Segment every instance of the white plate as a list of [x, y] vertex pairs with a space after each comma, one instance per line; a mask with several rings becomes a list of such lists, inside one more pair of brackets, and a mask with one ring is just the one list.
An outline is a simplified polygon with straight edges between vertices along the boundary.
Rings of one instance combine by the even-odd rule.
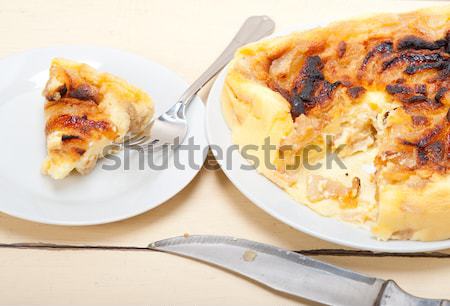
[[[188, 157], [188, 150], [178, 151], [180, 163], [186, 165], [185, 170], [174, 167], [174, 155], [170, 155], [167, 169], [157, 171], [145, 166], [143, 171], [138, 168], [138, 152], [130, 152], [130, 170], [124, 170], [124, 165], [116, 170], [105, 170], [102, 166], [114, 164], [111, 160], [101, 160], [91, 174], [84, 176], [72, 175], [61, 181], [56, 181], [40, 174], [40, 166], [46, 152], [45, 144], [42, 89], [48, 77], [49, 64], [53, 57], [63, 57], [87, 63], [101, 71], [109, 72], [125, 79], [148, 92], [153, 98], [158, 115], [174, 103], [187, 86], [186, 82], [165, 67], [136, 55], [112, 49], [92, 47], [75, 47], [71, 46], [40, 49], [29, 51], [0, 60], [0, 138], [2, 142], [0, 153], [0, 211], [20, 218], [43, 223], [65, 225], [87, 225], [111, 222], [135, 216], [159, 205], [175, 195], [191, 181], [199, 170], [187, 165]], [[204, 133], [204, 121], [197, 118], [204, 118], [204, 103], [197, 97], [190, 106], [187, 115], [190, 126], [189, 135], [201, 149], [194, 151], [194, 160], [197, 165], [202, 165], [206, 156], [207, 142]], [[162, 162], [161, 155], [155, 162]]]
[[[259, 207], [274, 217], [298, 230], [324, 240], [350, 247], [383, 252], [415, 252], [439, 250], [450, 248], [450, 240], [431, 242], [403, 241], [379, 241], [373, 238], [369, 231], [350, 224], [330, 218], [322, 217], [307, 207], [293, 200], [288, 194], [264, 177], [253, 170], [242, 170], [241, 165], [249, 163], [234, 149], [230, 163], [226, 163], [221, 156], [215, 156], [227, 176], [238, 189], [248, 198]], [[223, 153], [232, 145], [231, 134], [222, 114], [220, 96], [226, 74], [226, 69], [219, 75], [209, 94], [206, 113], [207, 118], [206, 123], [208, 140], [212, 148], [217, 145]], [[217, 155], [214, 149], [213, 154]]]

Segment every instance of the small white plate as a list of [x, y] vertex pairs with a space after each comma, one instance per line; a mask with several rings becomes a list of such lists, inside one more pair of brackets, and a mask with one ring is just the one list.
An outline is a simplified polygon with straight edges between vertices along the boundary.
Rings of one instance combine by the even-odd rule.
[[[62, 57], [89, 64], [97, 69], [117, 75], [148, 92], [154, 101], [157, 116], [174, 104], [187, 87], [187, 83], [170, 70], [156, 63], [133, 54], [107, 48], [69, 46], [32, 50], [0, 60], [0, 138], [3, 146], [0, 152], [0, 211], [20, 218], [43, 223], [63, 225], [86, 225], [106, 223], [124, 219], [143, 213], [163, 203], [183, 189], [196, 175], [205, 159], [208, 145], [204, 132], [204, 105], [200, 98], [195, 98], [187, 112], [190, 128], [188, 138], [193, 137], [195, 143], [200, 149], [193, 151], [193, 160], [198, 167], [191, 167], [188, 163], [189, 155], [187, 150], [177, 150], [175, 154], [169, 154], [166, 170], [151, 169], [148, 165], [148, 159], [141, 157], [145, 167], [139, 168], [139, 153], [135, 151], [129, 153], [130, 170], [125, 170], [124, 157], [123, 153], [118, 155], [122, 158], [121, 166], [114, 170], [105, 170], [105, 166], [117, 165], [115, 161], [102, 159], [97, 165], [93, 172], [85, 176], [72, 175], [60, 181], [56, 181], [40, 173], [40, 167], [46, 152], [44, 129], [43, 98], [41, 93], [47, 79], [51, 58]], [[161, 154], [154, 159], [154, 164], [165, 165]], [[179, 162], [186, 168], [175, 167], [175, 156], [179, 156]]]
[[[237, 150], [233, 150], [231, 159], [224, 160], [226, 150], [232, 146], [231, 133], [223, 117], [220, 97], [226, 74], [226, 69], [220, 73], [211, 90], [208, 98], [206, 114], [207, 118], [206, 123], [208, 139], [213, 152], [226, 175], [232, 182], [245, 196], [259, 207], [274, 217], [298, 230], [324, 240], [353, 248], [384, 252], [416, 252], [440, 250], [450, 248], [450, 240], [431, 242], [403, 241], [379, 241], [372, 237], [369, 231], [345, 222], [330, 218], [322, 217], [304, 205], [293, 200], [288, 194], [254, 170], [242, 170], [241, 165], [249, 165]], [[215, 146], [223, 152], [222, 156], [217, 156]]]

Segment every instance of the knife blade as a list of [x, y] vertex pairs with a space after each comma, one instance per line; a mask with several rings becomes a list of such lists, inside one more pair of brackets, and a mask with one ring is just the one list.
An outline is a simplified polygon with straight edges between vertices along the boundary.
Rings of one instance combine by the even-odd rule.
[[331, 265], [288, 250], [248, 240], [222, 236], [194, 235], [176, 237], [154, 242], [149, 245], [150, 249], [179, 255], [210, 263], [242, 275], [254, 280], [275, 290], [328, 305], [363, 306], [379, 305], [384, 306], [391, 305], [400, 306], [404, 305], [419, 306], [450, 306], [450, 301], [434, 299], [426, 299], [413, 296], [405, 292], [392, 280], [384, 280], [367, 276]]

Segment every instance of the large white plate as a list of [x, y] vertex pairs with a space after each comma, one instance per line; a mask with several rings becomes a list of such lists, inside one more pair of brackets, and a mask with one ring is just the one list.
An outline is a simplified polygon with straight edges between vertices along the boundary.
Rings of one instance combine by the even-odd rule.
[[368, 230], [334, 219], [320, 216], [307, 207], [295, 201], [285, 192], [254, 170], [242, 170], [240, 166], [249, 164], [236, 150], [232, 151], [231, 160], [226, 161], [223, 156], [217, 156], [214, 145], [223, 152], [232, 146], [231, 133], [223, 117], [220, 99], [220, 95], [223, 87], [226, 70], [220, 73], [211, 90], [208, 98], [206, 114], [206, 123], [208, 140], [218, 161], [226, 175], [241, 192], [259, 207], [274, 217], [298, 230], [316, 237], [345, 246], [361, 249], [386, 252], [414, 252], [440, 250], [450, 248], [450, 240], [431, 242], [403, 241], [379, 241], [372, 237]]
[[[112, 73], [147, 91], [154, 99], [157, 115], [174, 103], [187, 86], [186, 82], [165, 67], [136, 55], [112, 49], [92, 47], [75, 47], [71, 46], [40, 49], [29, 51], [0, 60], [0, 138], [2, 142], [0, 153], [0, 211], [21, 218], [44, 223], [64, 225], [84, 225], [106, 223], [132, 217], [155, 207], [172, 197], [187, 185], [194, 177], [203, 163], [206, 155], [207, 143], [204, 131], [204, 112], [204, 105], [198, 97], [192, 102], [187, 114], [190, 126], [189, 135], [200, 148], [193, 153], [195, 164], [201, 166], [197, 168], [188, 166], [188, 150], [178, 151], [180, 164], [185, 165], [185, 169], [177, 169], [174, 164], [174, 155], [169, 156], [167, 170], [156, 170], [144, 165], [144, 170], [139, 170], [139, 154], [135, 151], [130, 153], [130, 170], [125, 170], [124, 164], [116, 170], [105, 170], [102, 166], [114, 164], [112, 160], [102, 160], [91, 174], [85, 176], [73, 175], [61, 181], [56, 181], [40, 174], [40, 165], [45, 155], [45, 145], [42, 90], [48, 77], [49, 64], [53, 57], [63, 57], [87, 63], [100, 70]], [[160, 165], [163, 161], [160, 155], [155, 162]]]

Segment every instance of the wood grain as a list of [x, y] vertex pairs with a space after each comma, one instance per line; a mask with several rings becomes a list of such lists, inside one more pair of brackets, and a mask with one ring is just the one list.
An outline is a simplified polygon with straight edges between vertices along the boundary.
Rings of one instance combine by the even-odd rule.
[[[108, 305], [276, 305], [315, 305], [304, 300], [277, 293], [246, 279], [220, 269], [191, 260], [157, 252], [114, 252], [101, 250], [89, 252], [72, 250], [58, 251], [26, 250], [26, 256], [23, 250], [7, 249], [0, 252], [1, 286], [1, 302], [10, 305], [76, 305], [85, 304]], [[406, 290], [420, 296], [450, 298], [448, 284], [442, 276], [450, 274], [449, 260], [426, 258], [408, 259], [409, 265], [404, 265], [405, 258], [319, 257], [315, 258], [370, 275], [394, 279]]]

